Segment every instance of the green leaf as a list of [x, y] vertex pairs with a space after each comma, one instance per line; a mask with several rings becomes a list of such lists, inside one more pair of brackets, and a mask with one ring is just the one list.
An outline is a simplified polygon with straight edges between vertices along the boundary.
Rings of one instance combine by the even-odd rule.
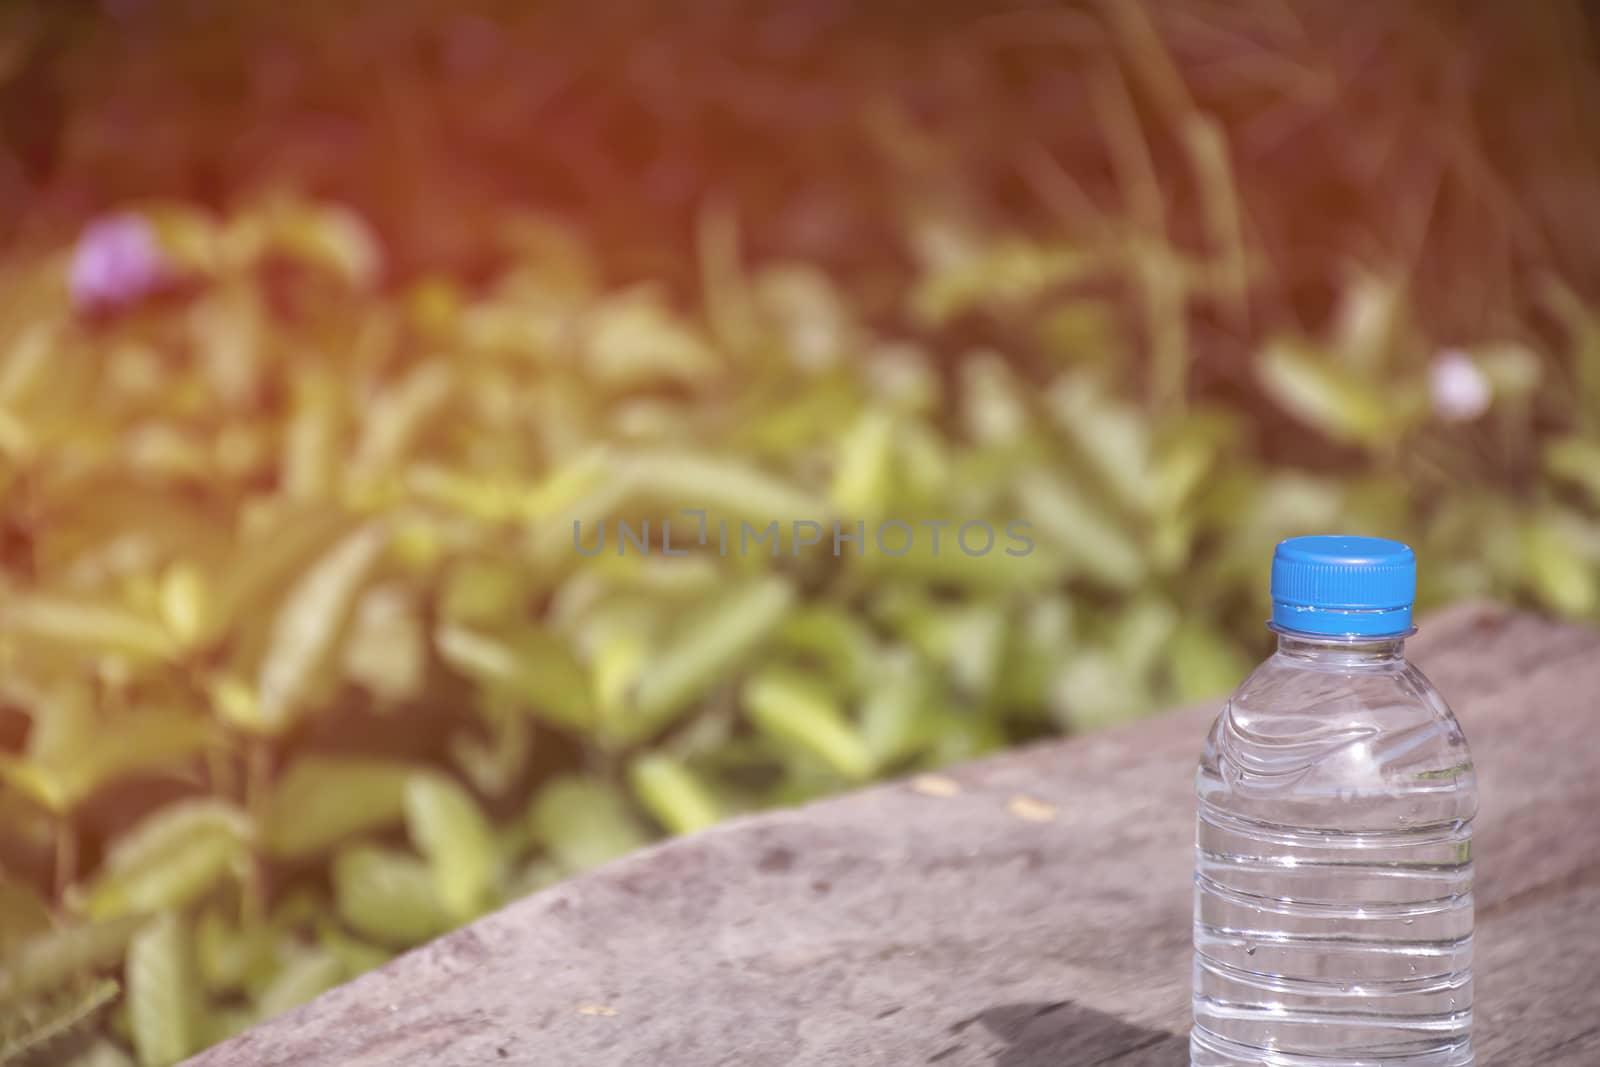
[[258, 521], [250, 526], [230, 555], [231, 565], [218, 575], [213, 607], [213, 623], [219, 630], [255, 620], [282, 597], [286, 588], [292, 588], [295, 578], [309, 568], [314, 557], [335, 541], [346, 529], [346, 521], [324, 505], [281, 503], [256, 515]]
[[847, 610], [823, 604], [814, 604], [798, 609], [787, 618], [778, 632], [777, 641], [781, 647], [818, 666], [835, 683], [846, 690], [853, 691], [863, 686], [875, 671], [878, 650], [875, 636], [865, 623]]
[[647, 289], [634, 289], [604, 301], [592, 310], [587, 321], [584, 371], [608, 387], [631, 386], [660, 381], [696, 381], [715, 371], [718, 359], [706, 339], [675, 316]]
[[716, 799], [699, 778], [681, 762], [666, 755], [655, 754], [639, 757], [629, 769], [629, 781], [641, 804], [669, 831], [679, 834], [691, 833], [715, 824], [721, 817]]
[[270, 931], [260, 924], [236, 925], [225, 918], [217, 906], [205, 908], [197, 920], [194, 935], [195, 954], [200, 979], [208, 990], [219, 992], [237, 991], [247, 985], [253, 974], [258, 973], [273, 951]]
[[1017, 442], [1027, 430], [1029, 418], [1015, 377], [1002, 359], [993, 353], [969, 354], [960, 364], [962, 413], [964, 427], [969, 437], [980, 444], [993, 445], [1007, 445]]
[[326, 270], [332, 275], [355, 287], [364, 288], [376, 282], [382, 269], [382, 251], [374, 234], [359, 215], [341, 206], [306, 204], [286, 201], [266, 206], [259, 215], [264, 240], [260, 250], [284, 254]]
[[502, 796], [515, 785], [527, 764], [533, 745], [533, 728], [527, 716], [489, 693], [484, 693], [478, 701], [478, 714], [488, 731], [487, 736], [463, 730], [452, 733], [449, 744], [450, 758], [475, 789], [492, 796]]
[[1148, 709], [1151, 697], [1141, 678], [1130, 674], [1112, 652], [1090, 648], [1070, 655], [1057, 681], [1058, 699], [1064, 701], [1064, 723], [1079, 731], [1096, 729], [1123, 721]]
[[1084, 578], [1120, 589], [1136, 586], [1145, 576], [1146, 566], [1139, 544], [1115, 519], [1093, 501], [1091, 496], [1070, 483], [1038, 469], [1021, 473], [1016, 480], [1020, 506], [1025, 516], [1035, 524], [1041, 546], [1053, 546], [1064, 552], [1081, 571]]
[[252, 829], [248, 817], [233, 804], [217, 800], [193, 799], [156, 810], [114, 844], [93, 884], [84, 895], [82, 906], [87, 915], [97, 919], [182, 907], [205, 893], [230, 872], [242, 878], [247, 872]]
[[1345, 290], [1339, 301], [1335, 331], [1335, 347], [1344, 361], [1361, 371], [1374, 372], [1385, 365], [1401, 340], [1405, 325], [1406, 302], [1403, 288], [1394, 282], [1376, 276], [1366, 276], [1358, 279]]
[[795, 596], [787, 582], [777, 578], [762, 578], [731, 591], [711, 603], [694, 618], [684, 621], [675, 639], [657, 653], [639, 677], [630, 716], [616, 725], [619, 738], [630, 740], [646, 737], [670, 723], [678, 714], [720, 682], [774, 633], [789, 612]]
[[[107, 1038], [100, 1037], [91, 1045], [66, 1063], [63, 1067], [134, 1067], [134, 1061], [122, 1048]], [[113, 995], [119, 990], [114, 982], [109, 984], [107, 991]]]
[[[739, 520], [788, 523], [805, 519], [820, 519], [828, 512], [825, 503], [818, 497], [752, 465], [693, 452], [667, 451], [619, 457], [617, 471], [627, 478], [633, 495], [665, 507], [705, 509], [708, 521], [707, 544], [718, 544], [717, 519], [727, 519], [733, 529]], [[686, 547], [700, 536], [699, 521], [692, 516], [684, 516], [673, 523], [673, 541]]]
[[365, 687], [381, 702], [392, 704], [416, 697], [421, 692], [426, 668], [426, 638], [420, 605], [410, 591], [399, 584], [371, 587], [359, 599], [343, 652], [342, 669], [346, 678]]
[[205, 575], [195, 566], [186, 562], [180, 562], [168, 568], [163, 575], [160, 588], [160, 606], [162, 617], [173, 637], [182, 647], [191, 647], [210, 633], [210, 591]]
[[1179, 623], [1178, 613], [1168, 602], [1155, 596], [1145, 595], [1136, 599], [1121, 610], [1114, 619], [1109, 636], [1112, 649], [1123, 669], [1133, 676], [1145, 677], [1168, 651], [1168, 645]]
[[1101, 482], [1124, 508], [1137, 512], [1149, 509], [1154, 500], [1156, 485], [1152, 473], [1150, 425], [1135, 408], [1112, 397], [1094, 381], [1079, 375], [1064, 376], [1050, 389], [1048, 400], [1053, 417]]
[[0, 960], [6, 959], [21, 944], [30, 938], [47, 932], [54, 926], [50, 907], [32, 886], [0, 875]]
[[115, 604], [71, 599], [39, 594], [26, 596], [9, 591], [0, 604], [0, 632], [11, 632], [67, 645], [74, 649], [126, 656], [137, 662], [167, 658], [175, 652], [177, 646], [171, 633], [160, 622]]
[[202, 1048], [207, 1048], [230, 1039], [259, 1022], [256, 1010], [246, 1007], [223, 1007], [212, 1005], [204, 1012], [199, 1023], [199, 1043]]
[[351, 462], [350, 478], [356, 485], [394, 473], [407, 451], [449, 400], [454, 387], [454, 376], [448, 363], [429, 361], [414, 367], [399, 381], [379, 394], [367, 408], [362, 423], [362, 435]]
[[780, 743], [814, 756], [848, 780], [862, 780], [870, 776], [874, 766], [872, 756], [862, 738], [850, 725], [834, 701], [821, 687], [790, 671], [772, 668], [751, 677], [743, 689], [745, 711], [756, 725]]
[[145, 926], [130, 942], [126, 966], [126, 988], [133, 1041], [141, 1067], [169, 1067], [198, 1050], [197, 990], [188, 932], [180, 916], [167, 911]]
[[1600, 574], [1584, 555], [1564, 528], [1547, 516], [1535, 516], [1524, 522], [1521, 531], [1522, 566], [1528, 585], [1546, 606], [1559, 613], [1579, 617], [1591, 614], [1600, 602]]
[[590, 678], [564, 641], [540, 627], [520, 627], [504, 639], [488, 636], [462, 626], [446, 624], [439, 627], [434, 638], [442, 660], [478, 682], [513, 698], [516, 704], [557, 725], [577, 730], [588, 730], [595, 720]]
[[916, 658], [903, 648], [897, 654], [881, 662], [872, 683], [868, 688], [861, 707], [861, 730], [862, 740], [876, 766], [885, 767], [911, 756], [925, 740], [927, 713], [931, 703], [929, 693], [929, 674], [924, 672]]
[[376, 945], [346, 935], [337, 923], [329, 921], [321, 924], [318, 929], [318, 940], [320, 945], [338, 959], [346, 976], [353, 978], [384, 965], [394, 957], [394, 952], [389, 948]]
[[1027, 606], [1021, 619], [1011, 629], [1010, 638], [998, 681], [1001, 698], [1011, 709], [1033, 718], [1047, 709], [1049, 692], [1065, 650], [1070, 647], [1074, 634], [1074, 614], [1072, 601], [1064, 595], [1050, 595], [1036, 600]]
[[1552, 476], [1579, 486], [1587, 493], [1593, 503], [1600, 506], [1600, 442], [1576, 436], [1569, 436], [1549, 442], [1546, 447], [1544, 457], [1545, 470]]
[[61, 984], [74, 977], [105, 968], [121, 958], [125, 948], [144, 920], [133, 916], [102, 922], [68, 926], [32, 935], [14, 945], [0, 960], [0, 1004], [24, 998]]
[[[894, 422], [886, 412], [869, 410], [861, 414], [839, 442], [830, 498], [840, 514], [856, 518], [873, 518], [886, 511], [892, 500], [891, 488]], [[811, 514], [797, 514], [790, 519], [816, 519]]]
[[599, 866], [648, 844], [648, 836], [630, 811], [621, 792], [607, 783], [570, 775], [551, 779], [539, 792], [530, 806], [529, 818], [534, 837], [569, 874]]
[[496, 844], [491, 826], [474, 799], [458, 784], [440, 775], [415, 775], [405, 787], [406, 824], [413, 843], [431, 866], [440, 902], [455, 921], [464, 922], [480, 914], [492, 901], [492, 891], [497, 875]]
[[1223, 696], [1237, 686], [1247, 675], [1251, 665], [1238, 647], [1224, 638], [1210, 625], [1193, 621], [1181, 623], [1174, 635], [1169, 655], [1173, 696], [1181, 703], [1197, 702]]
[[256, 729], [273, 735], [287, 728], [315, 696], [336, 656], [339, 637], [352, 613], [362, 585], [388, 543], [388, 535], [381, 525], [366, 525], [348, 535], [310, 569], [294, 586], [274, 621], [270, 645], [260, 669]]
[[258, 1018], [264, 1021], [309, 1001], [338, 984], [347, 976], [339, 958], [324, 948], [295, 951], [257, 998]]
[[1543, 360], [1538, 352], [1514, 341], [1487, 345], [1474, 350], [1472, 356], [1489, 381], [1496, 397], [1503, 398], [1516, 398], [1530, 395], [1537, 389], [1543, 378]]
[[1394, 440], [1403, 434], [1423, 408], [1416, 396], [1357, 376], [1354, 372], [1315, 355], [1306, 346], [1280, 341], [1269, 345], [1257, 358], [1255, 365], [1259, 383], [1281, 408], [1334, 440], [1365, 444]]
[[74, 750], [61, 751], [48, 760], [26, 760], [0, 753], [0, 780], [8, 782], [53, 812], [71, 811], [99, 789], [121, 779], [167, 768], [191, 757], [214, 742], [217, 735], [214, 726], [189, 714], [156, 710], [141, 710], [118, 715], [98, 724], [95, 730]]
[[268, 852], [281, 859], [304, 858], [326, 849], [346, 837], [374, 830], [399, 821], [403, 813], [406, 784], [417, 769], [402, 762], [354, 757], [306, 756], [294, 763], [273, 790], [265, 834]]
[[333, 863], [333, 880], [338, 914], [353, 930], [384, 945], [407, 947], [426, 941], [447, 929], [451, 923], [437, 896], [435, 878], [426, 863], [409, 853], [369, 846], [357, 846], [340, 852]]

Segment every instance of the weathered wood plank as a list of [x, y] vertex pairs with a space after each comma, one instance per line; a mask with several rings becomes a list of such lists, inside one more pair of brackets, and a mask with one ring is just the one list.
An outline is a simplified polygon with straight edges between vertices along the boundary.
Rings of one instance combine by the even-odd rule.
[[[900, 782], [805, 808], [746, 820], [661, 846], [529, 898], [190, 1061], [196, 1067], [336, 1067], [511, 1064], [583, 1067], [910, 1065], [1174, 1067], [1187, 1062], [1193, 764], [1215, 708], [1194, 708], [1087, 738], [1044, 744], [950, 771], [960, 794], [937, 797]], [[1480, 771], [1477, 1045], [1481, 1062], [1506, 1067], [1600, 1063], [1600, 695], [1600, 634], [1471, 605], [1428, 622], [1414, 651], [1463, 719]]]

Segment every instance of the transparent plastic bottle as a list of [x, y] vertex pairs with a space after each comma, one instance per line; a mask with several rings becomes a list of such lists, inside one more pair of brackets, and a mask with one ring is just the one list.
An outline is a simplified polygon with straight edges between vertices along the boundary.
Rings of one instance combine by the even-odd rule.
[[1406, 545], [1372, 538], [1314, 537], [1285, 540], [1274, 555], [1272, 582], [1278, 650], [1246, 679], [1228, 702], [1209, 735], [1199, 767], [1194, 920], [1192, 1067], [1468, 1067], [1474, 1063], [1471, 1041], [1473, 896], [1470, 827], [1476, 808], [1476, 782], [1465, 737], [1449, 709], [1428, 680], [1403, 657], [1415, 584], [1415, 557]]

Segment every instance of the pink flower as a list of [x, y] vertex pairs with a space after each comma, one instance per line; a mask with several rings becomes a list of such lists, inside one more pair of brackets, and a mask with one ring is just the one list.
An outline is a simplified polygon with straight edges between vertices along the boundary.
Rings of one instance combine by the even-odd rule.
[[1475, 420], [1487, 410], [1492, 399], [1492, 389], [1487, 377], [1472, 359], [1460, 350], [1449, 349], [1439, 353], [1435, 358], [1430, 369], [1430, 393], [1433, 410], [1437, 416], [1446, 421], [1461, 422]]
[[166, 260], [153, 227], [144, 219], [134, 214], [115, 214], [92, 221], [81, 234], [69, 269], [69, 288], [75, 304], [85, 310], [122, 306], [138, 301], [160, 287], [169, 277]]

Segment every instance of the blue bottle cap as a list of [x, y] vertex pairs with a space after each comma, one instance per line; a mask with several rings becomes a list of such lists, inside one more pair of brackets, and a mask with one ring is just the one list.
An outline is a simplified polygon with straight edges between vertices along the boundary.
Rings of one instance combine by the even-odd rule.
[[1409, 546], [1396, 541], [1366, 537], [1322, 535], [1290, 538], [1276, 547], [1271, 574], [1272, 627], [1277, 630], [1311, 635], [1366, 637], [1403, 636], [1411, 632], [1416, 580], [1415, 554]]

